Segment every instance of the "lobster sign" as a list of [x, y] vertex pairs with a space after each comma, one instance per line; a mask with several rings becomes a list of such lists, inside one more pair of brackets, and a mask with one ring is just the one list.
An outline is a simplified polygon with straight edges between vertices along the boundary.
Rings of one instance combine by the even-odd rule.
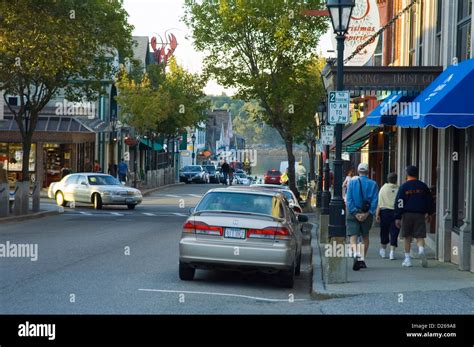
[[[173, 54], [177, 46], [177, 42], [176, 37], [171, 33], [168, 37], [168, 42], [164, 42], [161, 39], [161, 42], [157, 42], [156, 36], [151, 38], [151, 46], [153, 50], [153, 55], [157, 64], [163, 63], [166, 65], [168, 60]], [[168, 50], [165, 49], [168, 44], [169, 46]], [[161, 43], [161, 47], [157, 46]]]

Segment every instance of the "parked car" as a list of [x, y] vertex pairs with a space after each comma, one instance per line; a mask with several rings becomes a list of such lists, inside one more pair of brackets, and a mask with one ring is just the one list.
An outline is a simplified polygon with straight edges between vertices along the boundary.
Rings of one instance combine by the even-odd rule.
[[280, 184], [280, 181], [282, 173], [279, 171], [275, 169], [273, 169], [267, 171], [264, 176], [264, 184]]
[[250, 185], [251, 181], [251, 178], [249, 177], [244, 173], [235, 173], [234, 175], [233, 184], [242, 185]]
[[208, 183], [220, 183], [219, 173], [214, 165], [203, 165], [203, 167], [206, 171], [208, 175]]
[[136, 205], [140, 204], [143, 198], [140, 190], [125, 186], [114, 177], [108, 174], [92, 173], [76, 173], [65, 176], [61, 181], [51, 183], [48, 189], [48, 198], [55, 199], [58, 206], [65, 206], [70, 202], [74, 202], [89, 203], [93, 204], [95, 209], [100, 209], [105, 205], [125, 205], [130, 209], [134, 209]]
[[[184, 224], [179, 246], [179, 276], [181, 280], [193, 280], [196, 269], [216, 269], [246, 271], [261, 271], [280, 275], [281, 283], [286, 287], [293, 288], [295, 276], [300, 273], [302, 236], [299, 223], [307, 222], [307, 216], [301, 214], [297, 216], [290, 209], [283, 195], [279, 192], [236, 188], [230, 187], [213, 189], [205, 194]], [[240, 250], [238, 256], [234, 253], [236, 249]]]
[[179, 174], [180, 182], [185, 182], [186, 184], [194, 182], [203, 183], [209, 182], [208, 181], [208, 175], [206, 170], [200, 165], [187, 165], [189, 166], [184, 166], [181, 170], [180, 168]]
[[302, 211], [304, 209], [302, 208], [306, 206], [306, 201], [300, 200], [299, 201], [295, 194], [286, 186], [279, 185], [261, 184], [251, 184], [250, 187], [256, 188], [269, 189], [281, 192], [289, 202], [290, 204], [294, 204], [295, 205]]

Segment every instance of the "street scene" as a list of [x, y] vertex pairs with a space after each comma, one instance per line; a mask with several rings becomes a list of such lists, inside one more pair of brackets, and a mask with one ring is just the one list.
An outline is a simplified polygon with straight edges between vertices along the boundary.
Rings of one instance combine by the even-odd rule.
[[[40, 1], [0, 1], [0, 315], [231, 315], [408, 315], [459, 315], [466, 319], [474, 315], [474, 106], [469, 99], [474, 88], [473, 11], [471, 0], [271, 0], [267, 1], [201, 0], [150, 0]], [[396, 344], [406, 338], [439, 337], [444, 344], [469, 335], [446, 317], [441, 328], [397, 327]], [[36, 336], [35, 326], [18, 326], [18, 337]]]

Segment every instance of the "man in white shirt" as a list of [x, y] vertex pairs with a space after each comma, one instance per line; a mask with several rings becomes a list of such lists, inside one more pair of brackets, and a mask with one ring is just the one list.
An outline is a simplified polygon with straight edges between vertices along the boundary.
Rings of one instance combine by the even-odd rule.
[[387, 177], [388, 183], [383, 185], [379, 192], [378, 203], [376, 214], [376, 219], [380, 224], [380, 232], [381, 246], [379, 253], [382, 258], [386, 258], [386, 249], [389, 242], [390, 244], [390, 252], [389, 256], [390, 260], [395, 260], [395, 250], [398, 245], [397, 241], [400, 230], [396, 227], [395, 222], [394, 208], [396, 196], [399, 188], [397, 184], [397, 175], [394, 173], [389, 173]]

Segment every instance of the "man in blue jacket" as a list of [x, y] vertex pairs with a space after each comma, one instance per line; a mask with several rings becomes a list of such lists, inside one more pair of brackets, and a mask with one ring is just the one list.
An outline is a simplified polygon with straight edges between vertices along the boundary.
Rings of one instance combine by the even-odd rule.
[[400, 186], [395, 202], [395, 222], [397, 227], [401, 229], [401, 234], [404, 238], [405, 252], [405, 259], [401, 265], [405, 267], [412, 267], [410, 254], [412, 238], [415, 238], [418, 246], [419, 258], [421, 259], [423, 267], [427, 267], [428, 264], [424, 249], [426, 234], [426, 223], [431, 223], [431, 217], [434, 212], [434, 201], [428, 186], [423, 182], [418, 179], [418, 167], [410, 165], [406, 169], [407, 181]]
[[[351, 248], [355, 254], [354, 255], [353, 271], [357, 271], [362, 268], [367, 268], [364, 259], [369, 247], [369, 232], [373, 223], [373, 218], [376, 213], [378, 202], [378, 187], [376, 182], [367, 177], [369, 169], [367, 163], [360, 163], [358, 167], [359, 177], [353, 177], [349, 182], [346, 195], [347, 210], [346, 223], [347, 236], [350, 237]], [[364, 246], [363, 255], [357, 252], [357, 239], [362, 236]]]

